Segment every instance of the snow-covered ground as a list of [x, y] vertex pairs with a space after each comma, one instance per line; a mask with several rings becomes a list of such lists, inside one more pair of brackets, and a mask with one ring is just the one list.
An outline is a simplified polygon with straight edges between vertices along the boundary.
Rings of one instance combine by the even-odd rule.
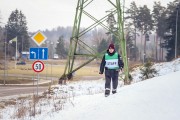
[[[153, 69], [154, 67], [158, 72], [159, 73], [155, 76], [160, 76], [168, 74], [172, 72], [180, 71], [180, 58], [175, 60], [171, 62], [169, 62], [157, 63], [153, 65]], [[141, 81], [140, 76], [141, 76], [140, 72], [140, 68], [138, 67], [136, 68], [134, 68], [132, 73], [131, 71], [131, 75], [133, 76], [133, 82], [137, 82]]]
[[[122, 82], [119, 82], [118, 93], [113, 95], [112, 94], [108, 97], [104, 97], [104, 80], [99, 80], [83, 81], [71, 83], [66, 86], [55, 86], [54, 90], [55, 94], [51, 96], [54, 99], [44, 99], [38, 104], [36, 109], [38, 109], [40, 113], [35, 116], [37, 117], [31, 117], [27, 114], [22, 119], [29, 120], [27, 119], [36, 120], [179, 120], [180, 110], [180, 93], [179, 95], [180, 87], [180, 59], [170, 62], [155, 64], [153, 67], [157, 69], [159, 74], [158, 76], [151, 79], [140, 82], [136, 82], [140, 80], [140, 71], [137, 67], [132, 73], [134, 79], [134, 84], [126, 86], [122, 86]], [[6, 120], [15, 119], [11, 114], [16, 112], [18, 110], [18, 106], [22, 105], [22, 101], [17, 105], [8, 107], [0, 112], [0, 119]], [[24, 101], [24, 103], [26, 106], [32, 103]], [[66, 97], [66, 99], [63, 98]]]
[[128, 86], [118, 89], [118, 93], [105, 98], [103, 94], [87, 95], [75, 97], [74, 102], [74, 107], [71, 107], [60, 112], [54, 114], [54, 117], [46, 116], [42, 116], [41, 120], [51, 120], [49, 119], [58, 120], [180, 120], [180, 93], [179, 95], [180, 88], [180, 81], [179, 77], [180, 71], [166, 75], [158, 77], [145, 81], [141, 82]]

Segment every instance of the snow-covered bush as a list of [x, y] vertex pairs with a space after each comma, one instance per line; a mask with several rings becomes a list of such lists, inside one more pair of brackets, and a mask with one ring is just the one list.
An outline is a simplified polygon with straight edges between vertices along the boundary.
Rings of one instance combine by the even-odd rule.
[[143, 76], [139, 77], [143, 80], [148, 79], [153, 77], [157, 74], [158, 74], [157, 70], [151, 66], [153, 66], [153, 63], [149, 60], [147, 60], [147, 61], [141, 69], [140, 68], [141, 74]]

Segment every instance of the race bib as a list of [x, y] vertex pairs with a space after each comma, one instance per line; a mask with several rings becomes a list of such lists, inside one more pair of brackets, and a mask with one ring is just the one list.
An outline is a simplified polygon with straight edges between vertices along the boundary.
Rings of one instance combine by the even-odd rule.
[[114, 69], [119, 67], [118, 64], [118, 59], [113, 59], [109, 60], [106, 60], [106, 65], [104, 66], [110, 69]]

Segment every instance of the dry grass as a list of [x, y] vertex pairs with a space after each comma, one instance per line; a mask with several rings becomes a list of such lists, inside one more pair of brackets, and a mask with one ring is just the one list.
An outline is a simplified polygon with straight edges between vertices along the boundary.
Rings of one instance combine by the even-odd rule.
[[0, 119], [3, 119], [3, 116], [1, 112], [0, 113]]
[[[8, 82], [12, 84], [14, 83], [19, 84], [32, 82], [27, 79], [25, 79], [22, 77], [18, 79], [17, 79], [18, 75], [26, 75], [34, 77], [32, 76], [37, 76], [37, 75], [32, 69], [32, 65], [33, 61], [29, 61], [28, 60], [27, 65], [17, 65], [17, 69], [14, 69], [14, 61], [10, 62], [7, 64], [9, 65], [8, 74], [12, 74], [17, 75], [17, 77], [15, 78], [7, 78], [7, 85], [8, 83]], [[66, 60], [46, 60], [48, 61], [43, 61], [45, 65], [45, 69], [40, 73], [39, 72], [40, 77], [56, 77], [57, 79], [52, 80], [54, 81], [53, 84], [57, 83], [59, 77], [61, 77], [64, 72], [65, 64], [66, 64]], [[73, 80], [79, 80], [81, 77], [86, 76], [99, 76], [99, 63], [102, 61], [98, 60], [97, 61], [93, 61], [87, 65], [83, 67], [74, 73], [75, 77], [74, 75]], [[135, 67], [140, 66], [141, 64], [140, 62], [136, 62], [130, 61], [129, 64], [130, 71]], [[75, 60], [74, 68], [78, 67], [80, 65], [86, 61], [87, 60]], [[0, 78], [0, 80], [1, 85], [4, 81], [4, 77]], [[0, 70], [0, 74], [4, 74], [4, 70]], [[30, 79], [32, 79], [32, 78], [28, 78]], [[47, 83], [46, 85], [48, 85]]]
[[130, 71], [134, 68], [138, 67], [142, 65], [142, 62], [136, 61], [137, 62], [131, 61], [129, 63], [129, 67]]
[[21, 96], [16, 99], [18, 100], [22, 100], [30, 98], [32, 96]]
[[[48, 76], [59, 77], [63, 74], [65, 66], [65, 61], [53, 61], [53, 65], [51, 67], [50, 61], [48, 61], [44, 62], [45, 65], [45, 69], [40, 74], [40, 76]], [[32, 66], [30, 62], [26, 65], [17, 65], [17, 69], [14, 69], [14, 63], [12, 62], [8, 64], [10, 65], [8, 66], [10, 66], [8, 70], [8, 74], [14, 74], [19, 75], [17, 74], [23, 75], [21, 74], [26, 75], [31, 75], [35, 74], [33, 70], [32, 71]], [[76, 72], [76, 75], [81, 76], [93, 76], [98, 75], [98, 72], [99, 66], [96, 65], [98, 64], [91, 63], [91, 64], [86, 66], [82, 68]], [[4, 70], [0, 70], [0, 74], [4, 74]], [[82, 61], [77, 61], [81, 63], [85, 62], [84, 61], [80, 60]], [[79, 65], [79, 63], [76, 63], [76, 65]], [[75, 66], [74, 66], [75, 68], [77, 67]]]
[[17, 111], [15, 115], [17, 118], [21, 118], [25, 117], [29, 110], [29, 108], [25, 106], [20, 106]]
[[14, 105], [16, 104], [16, 100], [10, 99], [12, 100], [9, 100], [5, 101], [5, 106]]
[[[32, 81], [30, 78], [26, 78], [20, 77], [22, 78], [14, 77], [7, 76], [6, 79], [5, 84], [25, 84], [33, 82]], [[0, 84], [4, 84], [4, 77], [3, 77], [1, 78], [0, 79]]]
[[[29, 61], [25, 62], [28, 64], [24, 65], [17, 65], [15, 70], [15, 63], [14, 61], [10, 61], [9, 63], [8, 61], [8, 68], [10, 68], [6, 70], [6, 84], [25, 84], [32, 83], [33, 76], [35, 77], [38, 75], [32, 69], [32, 65], [34, 61]], [[43, 61], [45, 65], [45, 66], [44, 70], [40, 73], [39, 74], [40, 77], [56, 77], [57, 79], [53, 79], [53, 84], [58, 83], [58, 77], [59, 78], [61, 77], [64, 72], [66, 61], [67, 60], [46, 60], [48, 61]], [[94, 61], [75, 72], [75, 76], [74, 76], [73, 80], [79, 80], [81, 77], [86, 76], [99, 76], [98, 72], [99, 70], [99, 66], [97, 61]], [[85, 60], [76, 60], [74, 66], [74, 68], [78, 67], [80, 65], [85, 62], [87, 61]], [[4, 70], [0, 70], [0, 73], [2, 77], [0, 77], [0, 84], [3, 84], [4, 82], [4, 78], [2, 75], [4, 74]], [[23, 76], [19, 76], [22, 75], [27, 75], [27, 77]], [[15, 77], [10, 76], [10, 74], [14, 76], [17, 76]], [[44, 85], [48, 85], [48, 82], [47, 84]], [[3, 65], [2, 67], [4, 67]]]
[[[72, 100], [74, 96], [71, 96], [71, 94], [65, 90], [66, 91], [61, 91], [61, 92], [58, 96], [54, 94], [52, 94], [52, 91], [45, 94], [43, 94], [39, 96], [35, 95], [31, 96], [32, 95], [26, 96], [22, 96], [15, 99], [5, 100], [7, 101], [2, 101], [0, 102], [0, 106], [1, 108], [1, 105], [3, 110], [6, 106], [11, 105], [13, 112], [11, 113], [9, 113], [10, 118], [13, 119], [20, 119], [24, 120], [28, 118], [29, 119], [31, 119], [32, 116], [33, 118], [37, 115], [47, 111], [44, 111], [44, 108], [48, 108], [46, 107], [49, 106], [49, 111], [56, 112], [64, 109], [65, 104], [68, 102], [72, 104], [74, 107], [74, 104]], [[0, 112], [0, 119], [2, 118], [3, 120], [3, 117]], [[55, 89], [53, 87], [52, 89], [50, 85], [49, 90]], [[73, 91], [72, 92], [73, 94]], [[48, 97], [49, 96], [51, 97]]]
[[4, 102], [0, 102], [0, 109], [4, 109], [5, 107], [5, 103]]
[[10, 99], [8, 100], [4, 100], [0, 101], [0, 109], [3, 109], [10, 105], [16, 105], [16, 100], [14, 99]]
[[[27, 107], [25, 102], [26, 100], [25, 99], [21, 99], [21, 101], [20, 99], [16, 105], [15, 110], [15, 111], [12, 117], [14, 119], [18, 118], [19, 120], [20, 118], [24, 119], [24, 117], [28, 114], [29, 110], [28, 105]], [[17, 107], [17, 108], [16, 109], [16, 107]]]

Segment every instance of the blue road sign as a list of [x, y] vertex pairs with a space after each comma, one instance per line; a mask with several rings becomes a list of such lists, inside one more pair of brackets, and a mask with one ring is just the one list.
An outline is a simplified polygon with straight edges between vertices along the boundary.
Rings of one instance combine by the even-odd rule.
[[48, 58], [48, 48], [30, 48], [29, 50], [30, 56], [30, 60], [47, 60]]
[[29, 51], [30, 57], [28, 57], [32, 60], [37, 60], [39, 56], [38, 48], [30, 48]]
[[47, 60], [48, 58], [48, 48], [39, 48], [39, 60]]

